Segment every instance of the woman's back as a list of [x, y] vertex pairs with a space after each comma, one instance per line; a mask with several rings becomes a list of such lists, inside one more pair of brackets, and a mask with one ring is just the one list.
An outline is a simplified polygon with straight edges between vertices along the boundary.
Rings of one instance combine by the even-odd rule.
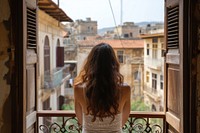
[[83, 126], [84, 132], [92, 132], [92, 130], [96, 130], [93, 132], [110, 132], [116, 130], [115, 132], [121, 132], [122, 125], [127, 121], [130, 111], [130, 87], [127, 85], [123, 85], [124, 79], [123, 75], [119, 72], [120, 66], [114, 51], [112, 47], [109, 44], [101, 43], [93, 47], [87, 58], [83, 68], [80, 72], [79, 76], [75, 79], [74, 86], [75, 111], [80, 124], [84, 125]]
[[[79, 117], [79, 121], [82, 125], [83, 133], [107, 133], [112, 132], [121, 133], [122, 127], [126, 121], [129, 114], [130, 108], [129, 110], [130, 105], [129, 101], [130, 97], [130, 87], [127, 85], [125, 85], [121, 86], [120, 91], [120, 99], [118, 105], [119, 103], [119, 109], [118, 107], [119, 112], [120, 113], [116, 114], [114, 120], [113, 119], [111, 116], [103, 117], [102, 121], [98, 118], [100, 117], [96, 117], [95, 121], [92, 121], [92, 120], [94, 116], [88, 113], [87, 110], [88, 104], [87, 106], [87, 101], [85, 97], [85, 86], [83, 85], [79, 85], [75, 87], [75, 96], [77, 97], [76, 100], [79, 101], [80, 106], [77, 107], [76, 104], [76, 115], [80, 116]], [[78, 113], [79, 112], [81, 113]]]

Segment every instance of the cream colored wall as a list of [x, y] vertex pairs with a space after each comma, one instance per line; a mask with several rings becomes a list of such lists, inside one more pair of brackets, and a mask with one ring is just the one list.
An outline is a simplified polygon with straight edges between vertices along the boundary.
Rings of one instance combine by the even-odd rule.
[[120, 63], [120, 71], [121, 73], [124, 77], [124, 82], [128, 83], [130, 86], [133, 86], [133, 77], [132, 66], [128, 61], [128, 59], [132, 57], [132, 50], [130, 49], [114, 49], [114, 50], [117, 56], [117, 51], [120, 50], [120, 51], [124, 51], [124, 55], [126, 56], [126, 60], [124, 60], [124, 63]]
[[130, 33], [132, 33], [132, 37], [134, 38], [138, 38], [139, 36], [139, 27], [134, 26], [136, 27], [128, 26], [121, 26], [116, 28], [115, 27], [114, 32], [115, 34], [119, 34], [121, 36], [125, 34], [129, 34], [129, 39], [130, 37]]
[[[162, 62], [161, 65], [162, 67], [160, 71], [158, 68], [158, 70], [149, 68], [150, 65], [151, 67], [151, 64], [148, 64], [148, 61], [152, 59], [152, 38], [147, 38], [149, 39], [143, 39], [145, 40], [144, 49], [144, 84], [149, 87], [151, 88], [152, 86], [152, 73], [157, 74], [157, 90], [159, 94], [162, 98], [161, 97], [161, 102], [159, 103], [157, 103], [153, 101], [145, 96], [146, 98], [143, 100], [149, 100], [148, 103], [150, 104], [154, 104], [156, 106], [158, 112], [159, 107], [158, 109], [159, 105], [165, 106], [164, 105], [164, 90], [161, 90], [160, 87], [160, 75], [163, 75], [164, 77], [164, 58], [161, 57], [161, 42], [159, 37], [158, 42], [158, 49], [157, 56], [158, 58], [156, 59]], [[150, 72], [149, 73], [149, 82], [146, 82], [146, 71]], [[149, 44], [149, 56], [147, 56], [147, 44]], [[147, 103], [147, 101], [144, 102]]]
[[8, 81], [10, 77], [9, 76], [9, 69], [10, 65], [9, 56], [8, 48], [10, 48], [11, 44], [10, 45], [9, 35], [10, 37], [9, 28], [10, 28], [8, 24], [7, 27], [4, 22], [9, 22], [10, 14], [10, 7], [8, 1], [9, 0], [1, 0], [0, 9], [0, 71], [0, 86], [1, 84], [0, 91], [0, 133], [10, 133], [11, 131], [11, 100], [10, 91], [11, 87], [9, 82]]
[[[96, 34], [97, 32], [97, 23], [92, 21], [93, 22], [84, 22], [78, 26], [77, 31], [78, 29], [79, 33], [91, 33]], [[88, 31], [88, 27], [91, 27], [89, 28], [93, 27], [93, 30], [89, 32]]]
[[82, 69], [84, 63], [86, 58], [87, 58], [88, 55], [92, 48], [93, 47], [78, 47], [77, 54], [77, 74], [79, 74], [81, 69]]
[[[59, 38], [60, 42], [60, 46], [64, 46], [63, 44], [64, 26], [61, 24], [55, 19], [50, 16], [44, 12], [40, 10], [38, 12], [38, 39], [39, 57], [39, 69], [38, 88], [39, 88], [38, 95], [39, 100], [38, 102], [39, 106], [37, 107], [40, 109], [42, 109], [42, 103], [44, 99], [42, 98], [43, 94], [42, 93], [44, 78], [44, 48], [45, 38], [47, 35], [49, 39], [50, 53], [50, 70], [52, 70], [56, 68], [56, 53], [57, 41]], [[52, 109], [57, 109], [57, 99], [54, 92], [51, 95], [51, 105]], [[64, 88], [64, 86], [62, 86], [62, 91]]]

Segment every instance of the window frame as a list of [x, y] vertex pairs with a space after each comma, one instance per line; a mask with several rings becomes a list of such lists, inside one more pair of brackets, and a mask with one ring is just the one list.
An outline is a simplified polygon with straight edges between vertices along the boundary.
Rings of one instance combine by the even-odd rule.
[[[124, 50], [117, 50], [117, 56], [119, 63], [122, 63], [122, 65], [125, 61], [124, 60]], [[121, 52], [121, 53], [120, 54], [120, 52]], [[120, 59], [120, 57], [121, 57], [121, 58]]]

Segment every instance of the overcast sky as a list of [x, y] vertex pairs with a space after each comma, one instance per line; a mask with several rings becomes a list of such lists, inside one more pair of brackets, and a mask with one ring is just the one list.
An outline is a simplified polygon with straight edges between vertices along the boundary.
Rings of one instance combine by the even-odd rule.
[[[75, 20], [80, 19], [84, 20], [88, 17], [91, 17], [92, 20], [98, 21], [98, 29], [106, 27], [114, 27], [115, 25], [111, 9], [109, 4], [109, 0], [60, 0], [60, 8], [61, 8], [65, 11], [67, 15], [75, 21]], [[164, 17], [164, 0], [123, 0], [123, 22], [131, 22], [152, 21], [162, 21], [163, 23]], [[121, 21], [120, 17], [121, 11], [121, 0], [110, 0], [114, 13], [117, 25], [119, 25]], [[52, 0], [56, 3], [57, 3], [57, 0]]]

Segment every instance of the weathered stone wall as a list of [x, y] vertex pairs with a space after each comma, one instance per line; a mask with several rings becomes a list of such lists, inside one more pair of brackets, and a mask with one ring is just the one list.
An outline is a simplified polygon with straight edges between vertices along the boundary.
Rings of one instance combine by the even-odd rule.
[[0, 133], [10, 133], [11, 131], [11, 99], [10, 95], [9, 74], [9, 61], [9, 55], [8, 48], [10, 48], [9, 33], [9, 27], [10, 29], [9, 23], [10, 13], [10, 9], [9, 5], [8, 0], [1, 0], [0, 3]]

